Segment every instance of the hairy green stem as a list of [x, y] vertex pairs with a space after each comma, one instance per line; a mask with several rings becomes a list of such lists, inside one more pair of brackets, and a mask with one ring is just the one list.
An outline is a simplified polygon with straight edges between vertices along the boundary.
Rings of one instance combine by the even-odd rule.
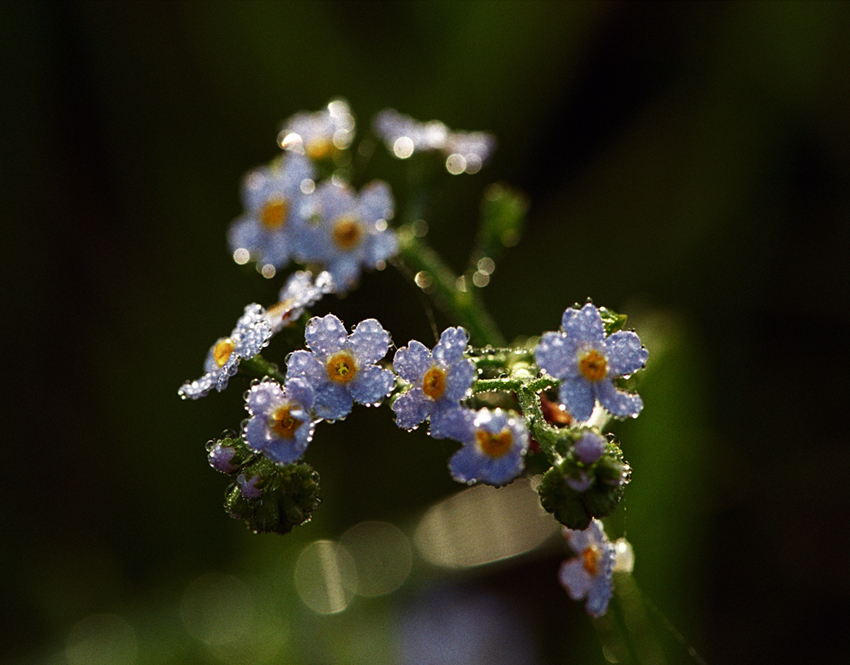
[[280, 371], [279, 367], [274, 363], [268, 361], [259, 354], [249, 358], [243, 358], [240, 363], [239, 367], [240, 371], [258, 378], [262, 378], [268, 376], [282, 384], [285, 383], [286, 375]]

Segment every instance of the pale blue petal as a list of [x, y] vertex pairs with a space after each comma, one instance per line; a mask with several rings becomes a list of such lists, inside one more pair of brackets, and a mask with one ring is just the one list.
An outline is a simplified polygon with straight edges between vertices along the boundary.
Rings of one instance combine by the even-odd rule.
[[606, 355], [608, 362], [609, 376], [626, 376], [636, 371], [645, 365], [648, 355], [647, 349], [643, 347], [637, 334], [631, 331], [617, 331], [606, 339]]
[[277, 382], [267, 380], [253, 385], [249, 390], [246, 397], [246, 407], [251, 415], [262, 415], [267, 417], [270, 413], [285, 401], [285, 395], [283, 390]]
[[249, 419], [244, 428], [243, 437], [248, 447], [257, 452], [263, 452], [272, 437], [267, 418], [259, 415], [255, 415]]
[[308, 411], [312, 408], [315, 395], [313, 387], [306, 380], [297, 377], [287, 378], [285, 386], [286, 395], [289, 400], [299, 405]]
[[398, 348], [394, 356], [393, 363], [393, 367], [396, 373], [408, 382], [417, 385], [421, 383], [425, 374], [432, 365], [432, 359], [430, 351], [420, 342], [416, 340], [411, 340], [407, 347]]
[[546, 372], [549, 376], [560, 379], [575, 375], [577, 371], [576, 355], [577, 347], [576, 341], [569, 338], [564, 333], [547, 332], [542, 337], [534, 351], [535, 360], [539, 368]]
[[314, 317], [308, 323], [305, 330], [305, 338], [308, 347], [322, 360], [342, 349], [345, 344], [347, 337], [345, 329], [339, 318], [332, 314], [321, 317]]
[[562, 331], [572, 338], [591, 345], [601, 343], [605, 338], [604, 325], [597, 309], [594, 305], [588, 303], [579, 310], [572, 308], [566, 310], [562, 317]]
[[340, 385], [327, 382], [316, 388], [314, 407], [316, 414], [321, 418], [328, 420], [336, 420], [346, 417], [350, 412], [353, 404], [351, 396], [347, 390]]
[[639, 414], [643, 407], [642, 400], [638, 394], [634, 393], [628, 393], [617, 389], [610, 380], [603, 380], [597, 384], [597, 394], [601, 405], [610, 413], [618, 418], [635, 417]]
[[577, 601], [585, 598], [591, 587], [593, 579], [584, 568], [581, 559], [577, 558], [572, 558], [562, 563], [558, 576], [561, 584], [565, 589], [572, 600]]
[[[474, 410], [464, 407], [458, 407], [439, 411], [439, 429], [441, 436], [436, 438], [450, 438], [458, 441], [462, 443], [467, 443], [473, 441], [475, 434], [475, 429], [474, 422], [476, 414]], [[431, 426], [434, 427], [435, 424], [432, 418]]]
[[352, 398], [359, 403], [366, 405], [376, 404], [390, 392], [394, 382], [393, 374], [389, 371], [380, 368], [374, 365], [361, 366], [355, 378], [348, 384]]
[[469, 335], [467, 331], [459, 326], [445, 329], [441, 335], [440, 340], [434, 348], [433, 353], [434, 359], [440, 364], [445, 367], [461, 360], [469, 340]]
[[373, 223], [378, 219], [390, 220], [394, 215], [394, 202], [390, 187], [386, 182], [380, 181], [373, 181], [365, 186], [361, 191], [359, 199], [360, 215], [363, 219]]
[[[426, 399], [420, 388], [414, 388], [397, 398], [393, 404], [392, 409], [396, 415], [396, 424], [401, 428], [408, 430], [412, 430], [422, 423], [428, 416], [433, 402]], [[433, 431], [433, 420], [432, 423], [432, 436], [434, 436]]]
[[446, 385], [446, 389], [440, 401], [452, 401], [456, 402], [465, 398], [476, 376], [476, 370], [474, 364], [471, 360], [464, 360], [453, 365], [447, 372]]
[[303, 350], [299, 350], [292, 353], [287, 360], [287, 378], [294, 377], [302, 377], [315, 388], [316, 387], [327, 380], [327, 371], [325, 365], [317, 359], [313, 353]]
[[376, 319], [366, 319], [357, 325], [349, 338], [349, 346], [360, 365], [372, 364], [380, 360], [386, 355], [391, 340], [389, 335]]
[[595, 405], [595, 396], [593, 387], [587, 380], [582, 377], [569, 377], [564, 379], [559, 387], [559, 400], [566, 408], [574, 419], [580, 421], [585, 421], [589, 419]]

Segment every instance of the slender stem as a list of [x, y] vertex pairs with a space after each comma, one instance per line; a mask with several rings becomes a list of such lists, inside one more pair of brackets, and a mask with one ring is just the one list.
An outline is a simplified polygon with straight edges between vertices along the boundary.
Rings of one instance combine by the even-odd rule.
[[413, 273], [426, 272], [430, 280], [433, 297], [438, 306], [451, 318], [467, 329], [474, 344], [481, 346], [487, 345], [504, 346], [504, 337], [483, 304], [477, 291], [470, 285], [469, 290], [459, 290], [458, 285], [458, 278], [433, 249], [415, 235], [410, 227], [406, 225], [399, 230], [399, 257], [403, 264]]
[[258, 378], [262, 378], [267, 376], [272, 378], [283, 384], [286, 379], [286, 375], [282, 373], [277, 365], [268, 361], [259, 354], [251, 358], [243, 358], [240, 363], [239, 369], [247, 374], [252, 375]]

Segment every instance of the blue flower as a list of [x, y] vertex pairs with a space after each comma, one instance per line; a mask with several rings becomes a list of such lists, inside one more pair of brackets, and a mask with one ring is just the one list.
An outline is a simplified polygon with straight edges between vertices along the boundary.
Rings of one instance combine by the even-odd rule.
[[570, 546], [577, 556], [562, 563], [559, 572], [559, 581], [566, 590], [572, 600], [586, 599], [585, 609], [591, 616], [598, 617], [603, 615], [613, 594], [612, 586], [616, 549], [605, 534], [602, 524], [599, 520], [593, 519], [590, 525], [584, 530], [574, 530], [564, 527], [563, 532]]
[[322, 272], [314, 278], [313, 274], [309, 271], [297, 271], [290, 276], [280, 292], [278, 302], [267, 309], [267, 317], [271, 325], [272, 331], [275, 334], [298, 319], [305, 308], [313, 305], [325, 295], [335, 291], [335, 285], [329, 273]]
[[262, 307], [256, 304], [247, 305], [244, 313], [229, 336], [218, 340], [209, 350], [204, 365], [205, 374], [197, 380], [184, 383], [177, 393], [183, 398], [197, 399], [206, 395], [214, 386], [219, 392], [225, 389], [231, 376], [236, 374], [241, 359], [254, 357], [261, 349], [267, 345], [272, 335], [271, 326]]
[[278, 136], [278, 142], [282, 149], [306, 155], [315, 161], [332, 156], [335, 151], [348, 148], [354, 138], [355, 122], [347, 103], [341, 99], [335, 99], [328, 103], [326, 109], [315, 112], [299, 112], [285, 122]]
[[391, 405], [399, 427], [411, 430], [430, 417], [430, 435], [435, 438], [444, 438], [441, 421], [448, 411], [459, 406], [459, 402], [466, 397], [475, 378], [475, 368], [473, 362], [463, 356], [469, 339], [467, 331], [460, 327], [446, 329], [431, 353], [420, 341], [412, 340], [408, 346], [397, 349], [393, 362], [395, 372], [413, 386]]
[[573, 449], [576, 455], [581, 462], [587, 465], [594, 464], [604, 453], [606, 445], [606, 440], [599, 434], [591, 430], [585, 430], [580, 439], [574, 443]]
[[284, 267], [295, 254], [299, 236], [304, 223], [302, 213], [303, 203], [315, 177], [315, 170], [309, 159], [297, 154], [289, 154], [278, 164], [256, 170], [248, 174], [243, 183], [242, 194], [245, 213], [231, 223], [228, 233], [228, 242], [235, 261], [245, 264], [249, 259], [255, 260], [261, 266], [270, 265], [277, 269]]
[[341, 322], [333, 313], [322, 317], [314, 317], [308, 322], [305, 332], [306, 343], [311, 351], [295, 351], [287, 361], [287, 377], [302, 377], [315, 391], [314, 411], [319, 417], [331, 420], [343, 418], [351, 411], [353, 401], [367, 405], [376, 404], [389, 393], [394, 382], [393, 373], [374, 364], [384, 357], [389, 348], [390, 336], [375, 319], [367, 319], [358, 324], [349, 336]]
[[396, 254], [399, 243], [394, 232], [387, 227], [387, 221], [394, 215], [394, 203], [388, 184], [377, 181], [369, 184], [357, 195], [348, 185], [338, 185], [326, 180], [315, 192], [306, 208], [310, 220], [304, 234], [299, 259], [306, 263], [315, 262], [321, 264], [330, 274], [334, 282], [343, 290], [351, 289], [356, 283], [363, 268], [382, 268], [387, 260]]
[[550, 375], [560, 380], [559, 399], [577, 421], [587, 421], [591, 416], [596, 400], [611, 414], [620, 418], [637, 416], [644, 405], [638, 394], [623, 392], [615, 387], [613, 379], [627, 376], [644, 366], [648, 355], [635, 332], [619, 330], [606, 338], [602, 319], [596, 307], [589, 303], [580, 309], [572, 308], [566, 310], [562, 318], [562, 332], [544, 334], [534, 351], [537, 365]]
[[288, 378], [283, 388], [273, 380], [267, 379], [254, 384], [246, 394], [246, 407], [251, 417], [244, 425], [243, 438], [247, 446], [257, 452], [261, 452], [274, 463], [284, 465], [293, 463], [302, 457], [312, 438], [314, 427], [310, 414], [314, 399], [314, 391], [307, 382], [299, 378]]
[[442, 122], [436, 121], [421, 123], [392, 109], [385, 109], [376, 115], [373, 122], [373, 130], [383, 141], [392, 154], [401, 159], [408, 158], [416, 152], [436, 151], [442, 153], [446, 158], [446, 168], [451, 174], [475, 173], [488, 161], [497, 144], [494, 137], [483, 132], [472, 132], [450, 131]]
[[472, 484], [477, 481], [496, 486], [507, 485], [524, 471], [524, 458], [528, 448], [528, 434], [524, 420], [510, 416], [503, 410], [482, 409], [476, 412], [470, 409], [458, 407], [446, 413], [442, 423], [442, 430], [445, 435], [461, 442], [465, 445], [454, 454], [449, 463], [451, 474], [459, 482]]

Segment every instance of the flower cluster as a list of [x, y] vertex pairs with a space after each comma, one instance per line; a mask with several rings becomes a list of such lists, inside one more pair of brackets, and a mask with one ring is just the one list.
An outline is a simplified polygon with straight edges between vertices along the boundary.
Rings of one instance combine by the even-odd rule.
[[[487, 193], [487, 211], [468, 275], [456, 276], [422, 239], [421, 206], [399, 216], [410, 221], [400, 229], [391, 228], [397, 204], [386, 182], [374, 181], [357, 190], [347, 181], [356, 126], [348, 105], [338, 98], [318, 112], [299, 112], [284, 123], [277, 140], [282, 153], [246, 177], [242, 189], [244, 212], [229, 227], [228, 244], [238, 265], [253, 261], [266, 278], [287, 270], [277, 301], [267, 308], [251, 303], [229, 336], [219, 339], [209, 351], [201, 377], [180, 387], [180, 397], [195, 399], [224, 388], [238, 374], [246, 376], [245, 418], [237, 434], [229, 431], [207, 445], [210, 466], [233, 479], [224, 496], [227, 511], [256, 531], [285, 533], [309, 520], [320, 501], [319, 476], [304, 460], [319, 425], [345, 419], [359, 406], [389, 405], [399, 430], [412, 431], [427, 423], [427, 435], [459, 444], [447, 462], [449, 474], [459, 483], [505, 486], [524, 474], [540, 476], [536, 485], [542, 507], [564, 525], [564, 533], [576, 556], [563, 564], [559, 579], [572, 599], [585, 600], [588, 613], [599, 617], [608, 607], [620, 544], [609, 541], [600, 522], [618, 503], [632, 474], [616, 438], [604, 430], [610, 418], [636, 418], [644, 404], [631, 388], [630, 376], [645, 366], [648, 354], [636, 333], [622, 329], [626, 318], [589, 302], [563, 311], [560, 330], [506, 344], [467, 280], [478, 289], [486, 286], [500, 252], [516, 242], [527, 206], [502, 186]], [[444, 329], [432, 349], [415, 339], [395, 351], [390, 363], [391, 335], [376, 318], [361, 320], [350, 332], [334, 313], [310, 317], [304, 313], [330, 294], [342, 294], [356, 288], [364, 271], [383, 268], [392, 259], [457, 324]], [[394, 156], [404, 159], [435, 152], [443, 156], [448, 173], [476, 173], [489, 161], [496, 141], [484, 132], [452, 132], [441, 122], [420, 123], [389, 108], [375, 116], [373, 130]], [[260, 354], [276, 334], [289, 344], [282, 369]], [[303, 269], [288, 269], [291, 262], [301, 263]]]

